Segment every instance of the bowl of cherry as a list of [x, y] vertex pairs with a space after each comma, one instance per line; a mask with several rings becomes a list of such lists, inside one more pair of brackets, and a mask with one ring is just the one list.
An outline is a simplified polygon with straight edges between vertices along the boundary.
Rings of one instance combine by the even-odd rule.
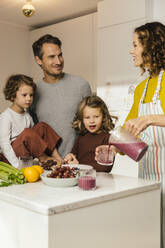
[[78, 184], [79, 170], [79, 168], [75, 167], [71, 167], [66, 165], [56, 164], [51, 167], [51, 170], [44, 170], [44, 173], [40, 175], [43, 182], [44, 183], [49, 186], [58, 187], [67, 187], [74, 186]]

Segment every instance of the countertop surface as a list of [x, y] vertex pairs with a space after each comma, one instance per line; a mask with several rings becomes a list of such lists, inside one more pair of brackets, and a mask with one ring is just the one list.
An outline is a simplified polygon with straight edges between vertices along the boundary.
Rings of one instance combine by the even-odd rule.
[[59, 188], [51, 187], [46, 185], [41, 181], [34, 183], [29, 183], [22, 185], [15, 185], [7, 187], [0, 188], [0, 199], [10, 203], [36, 212], [45, 215], [51, 215], [91, 205], [124, 197], [131, 195], [153, 190], [161, 188], [159, 182], [149, 181], [145, 181], [141, 179], [112, 174], [102, 173], [97, 173], [97, 177], [96, 182], [97, 186], [95, 190], [85, 191], [80, 189], [76, 186], [64, 188]]

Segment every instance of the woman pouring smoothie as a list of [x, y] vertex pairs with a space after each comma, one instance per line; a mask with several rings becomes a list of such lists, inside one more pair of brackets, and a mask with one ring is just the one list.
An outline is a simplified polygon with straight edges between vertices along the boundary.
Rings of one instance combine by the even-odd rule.
[[133, 37], [133, 47], [131, 50], [131, 54], [133, 58], [135, 66], [140, 66], [143, 72], [148, 69], [149, 77], [138, 85], [135, 90], [134, 97], [134, 103], [128, 116], [125, 123], [125, 128], [130, 132], [136, 136], [142, 132], [147, 134], [151, 139], [151, 143], [146, 154], [143, 157], [139, 165], [139, 177], [146, 179], [154, 179], [162, 182], [161, 206], [161, 210], [162, 216], [161, 220], [162, 224], [161, 237], [161, 248], [165, 248], [165, 114], [165, 71], [164, 73], [165, 65], [165, 27], [162, 23], [154, 22], [152, 23], [148, 23], [135, 29]]
[[[134, 94], [134, 102], [125, 122], [125, 129], [134, 135], [139, 136], [142, 132], [148, 136], [149, 136], [151, 141], [147, 151], [140, 161], [139, 168], [139, 177], [146, 179], [157, 180], [161, 182], [161, 215], [162, 213], [161, 222], [161, 248], [165, 248], [165, 71], [164, 73], [165, 65], [165, 25], [158, 22], [151, 22], [136, 28], [133, 35], [133, 46], [130, 52], [133, 58], [134, 65], [141, 68], [142, 74], [147, 70], [149, 74], [149, 77], [140, 83], [136, 88]], [[96, 160], [99, 149], [99, 146], [96, 150]]]

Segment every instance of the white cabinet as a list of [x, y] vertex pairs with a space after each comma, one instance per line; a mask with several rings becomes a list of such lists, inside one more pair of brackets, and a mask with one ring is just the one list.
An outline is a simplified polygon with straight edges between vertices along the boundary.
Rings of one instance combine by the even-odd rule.
[[97, 186], [96, 190], [88, 191], [79, 190], [78, 187], [57, 188], [44, 185], [42, 182], [33, 183], [29, 183], [22, 185], [15, 185], [5, 188], [0, 188], [0, 226], [1, 248], [67, 248], [65, 247], [80, 248], [123, 248], [156, 248], [160, 247], [160, 183], [105, 173], [97, 173]]
[[140, 20], [141, 21], [128, 23], [123, 23], [119, 25], [110, 26], [105, 28], [100, 28], [98, 31], [98, 86], [105, 86], [107, 82], [116, 83], [120, 84], [134, 82], [140, 73], [133, 66], [132, 59], [129, 53], [132, 45], [132, 37], [133, 31], [135, 27], [143, 24], [145, 22]]
[[99, 28], [113, 25], [120, 24], [122, 23], [146, 18], [146, 9], [147, 1], [145, 0], [114, 0], [103, 0], [105, 1], [98, 2], [98, 26]]
[[153, 0], [152, 11], [152, 15], [153, 19], [164, 23], [165, 25], [165, 1], [163, 0]]
[[139, 70], [135, 69], [133, 65], [131, 56], [129, 54], [132, 44], [132, 35], [135, 27], [137, 27], [147, 22], [154, 21], [158, 20], [158, 18], [165, 22], [165, 16], [164, 12], [165, 6], [165, 0], [116, 0], [106, 0], [98, 2], [98, 27], [97, 32], [98, 38], [97, 61], [97, 76], [98, 80], [97, 83], [98, 87], [106, 86], [107, 83], [118, 84], [130, 84], [136, 82], [137, 83], [138, 78], [140, 74]]

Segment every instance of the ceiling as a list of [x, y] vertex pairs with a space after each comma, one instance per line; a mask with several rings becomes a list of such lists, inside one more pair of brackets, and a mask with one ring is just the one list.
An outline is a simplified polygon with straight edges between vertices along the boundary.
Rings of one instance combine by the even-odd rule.
[[36, 10], [36, 13], [31, 17], [25, 17], [22, 12], [22, 6], [25, 4], [26, 0], [0, 0], [0, 22], [6, 22], [27, 27], [29, 29], [33, 29], [45, 26], [50, 24], [54, 24], [63, 21], [80, 16], [87, 14], [93, 13], [93, 12], [97, 11], [97, 2], [100, 0], [32, 0], [32, 3]]

